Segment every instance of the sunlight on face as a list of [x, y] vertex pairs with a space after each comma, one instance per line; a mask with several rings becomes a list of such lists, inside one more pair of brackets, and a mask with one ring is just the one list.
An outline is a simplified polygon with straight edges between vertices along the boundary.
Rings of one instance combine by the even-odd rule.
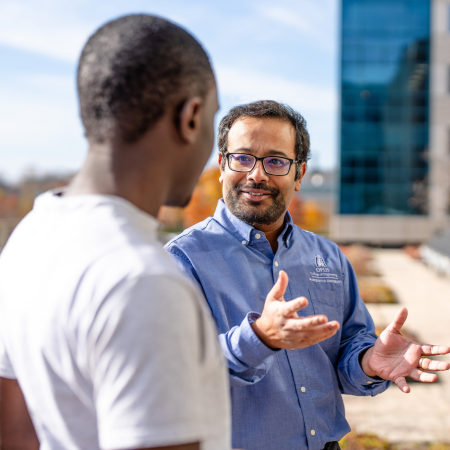
[[[227, 207], [236, 217], [253, 226], [271, 225], [284, 220], [284, 215], [291, 201], [295, 191], [301, 186], [295, 179], [295, 165], [291, 166], [289, 173], [284, 176], [269, 175], [265, 172], [261, 161], [258, 161], [252, 171], [247, 173], [232, 171], [227, 164], [221, 176], [223, 187], [224, 199]], [[228, 152], [232, 154], [237, 153], [244, 153], [253, 155], [257, 157], [279, 156], [295, 160], [295, 130], [291, 123], [275, 118], [261, 118], [243, 117], [234, 123], [228, 135]]]

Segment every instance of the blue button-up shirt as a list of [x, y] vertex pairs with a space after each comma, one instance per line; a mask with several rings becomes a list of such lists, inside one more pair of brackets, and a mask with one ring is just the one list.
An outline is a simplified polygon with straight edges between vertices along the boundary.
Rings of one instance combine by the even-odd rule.
[[[374, 344], [376, 338], [373, 321], [359, 295], [355, 274], [350, 264], [337, 245], [320, 236], [303, 230], [293, 224], [290, 214], [286, 213], [284, 228], [278, 239], [278, 248], [275, 254], [264, 234], [238, 219], [229, 212], [221, 199], [213, 218], [209, 218], [186, 230], [167, 244], [166, 249], [172, 254], [177, 265], [204, 293], [216, 321], [223, 352], [228, 362], [231, 388], [233, 447], [251, 450], [285, 450], [302, 449], [321, 450], [327, 442], [338, 440], [350, 431], [345, 415], [341, 393], [373, 396], [386, 390], [390, 382], [369, 377], [362, 371], [359, 361], [360, 353]], [[265, 346], [254, 333], [250, 324], [260, 316], [268, 293], [277, 279], [280, 269], [289, 275], [289, 284], [284, 297], [286, 301], [302, 296], [308, 298], [310, 304], [299, 312], [300, 317], [323, 313], [330, 320], [337, 320], [341, 327], [334, 336], [318, 344], [298, 350], [273, 350]]]

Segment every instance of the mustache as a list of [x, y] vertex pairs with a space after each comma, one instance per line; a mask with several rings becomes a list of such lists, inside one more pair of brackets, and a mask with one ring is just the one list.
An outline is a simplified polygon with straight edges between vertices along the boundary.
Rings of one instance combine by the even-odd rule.
[[233, 189], [234, 191], [239, 193], [248, 189], [256, 189], [265, 191], [269, 193], [275, 197], [280, 193], [279, 189], [272, 187], [266, 185], [261, 183], [249, 183], [251, 184], [239, 185], [235, 186]]

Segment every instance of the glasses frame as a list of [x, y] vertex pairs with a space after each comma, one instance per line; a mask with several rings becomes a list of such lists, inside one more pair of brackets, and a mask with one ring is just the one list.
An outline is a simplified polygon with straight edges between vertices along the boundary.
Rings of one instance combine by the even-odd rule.
[[[289, 173], [291, 168], [294, 163], [296, 164], [301, 163], [301, 160], [291, 159], [286, 157], [276, 156], [275, 155], [263, 157], [257, 157], [253, 155], [246, 153], [232, 153], [226, 152], [224, 156], [226, 158], [229, 169], [235, 172], [244, 173], [249, 173], [253, 170], [259, 160], [260, 162], [261, 160], [263, 169], [267, 175], [274, 176], [287, 176]], [[267, 171], [264, 162], [265, 158], [278, 158], [286, 160], [290, 162], [289, 168], [286, 174], [280, 175], [282, 174], [273, 174]], [[229, 161], [229, 155], [244, 155], [253, 157], [255, 160], [253, 166], [248, 170], [236, 170], [231, 168]]]

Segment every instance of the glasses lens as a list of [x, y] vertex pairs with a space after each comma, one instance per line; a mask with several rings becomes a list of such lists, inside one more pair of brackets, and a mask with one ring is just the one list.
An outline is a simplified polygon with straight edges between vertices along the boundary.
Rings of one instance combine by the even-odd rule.
[[255, 159], [253, 156], [244, 154], [230, 154], [229, 157], [229, 164], [231, 169], [237, 171], [250, 171], [254, 165]]
[[274, 175], [285, 175], [288, 173], [290, 166], [290, 161], [286, 159], [277, 157], [267, 157], [263, 159], [264, 165], [267, 172]]

